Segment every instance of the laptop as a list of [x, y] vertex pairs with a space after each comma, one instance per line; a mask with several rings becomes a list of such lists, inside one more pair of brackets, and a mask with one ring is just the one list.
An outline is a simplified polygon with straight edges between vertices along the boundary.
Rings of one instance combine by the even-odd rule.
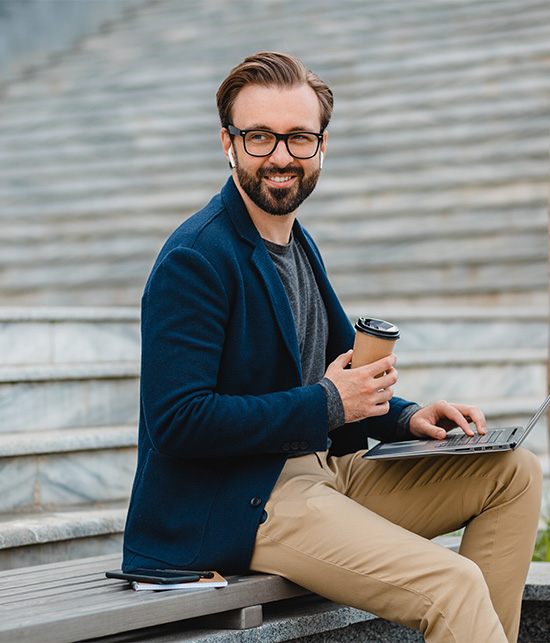
[[389, 443], [379, 443], [362, 456], [366, 459], [395, 459], [453, 454], [469, 454], [481, 452], [489, 452], [514, 450], [522, 443], [534, 427], [550, 403], [550, 394], [534, 415], [525, 429], [521, 427], [511, 427], [488, 430], [485, 435], [477, 434], [473, 436], [468, 436], [463, 433], [457, 434], [449, 433], [447, 438], [442, 440], [432, 439], [420, 439]]

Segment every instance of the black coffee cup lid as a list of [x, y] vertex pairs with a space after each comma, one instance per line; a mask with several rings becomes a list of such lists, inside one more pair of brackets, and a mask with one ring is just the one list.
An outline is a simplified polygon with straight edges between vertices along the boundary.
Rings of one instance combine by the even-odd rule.
[[372, 336], [389, 340], [397, 340], [400, 336], [400, 332], [398, 327], [391, 323], [383, 320], [363, 317], [360, 317], [355, 325], [356, 330]]

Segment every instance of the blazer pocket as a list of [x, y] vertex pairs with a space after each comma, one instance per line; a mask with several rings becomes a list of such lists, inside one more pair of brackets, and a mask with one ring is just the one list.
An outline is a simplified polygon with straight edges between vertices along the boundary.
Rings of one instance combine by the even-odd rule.
[[125, 543], [128, 548], [145, 556], [165, 561], [178, 566], [189, 566], [196, 558], [202, 547], [211, 511], [225, 474], [216, 469], [212, 461], [199, 461], [168, 457], [151, 450], [148, 454], [143, 471], [134, 491], [129, 511], [125, 534]]

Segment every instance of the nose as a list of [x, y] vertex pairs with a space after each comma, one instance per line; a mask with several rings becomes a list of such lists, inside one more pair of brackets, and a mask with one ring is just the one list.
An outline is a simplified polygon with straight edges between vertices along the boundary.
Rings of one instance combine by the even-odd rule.
[[270, 156], [270, 160], [273, 164], [281, 167], [285, 167], [294, 161], [294, 158], [289, 153], [285, 143], [283, 140], [279, 140], [274, 150]]

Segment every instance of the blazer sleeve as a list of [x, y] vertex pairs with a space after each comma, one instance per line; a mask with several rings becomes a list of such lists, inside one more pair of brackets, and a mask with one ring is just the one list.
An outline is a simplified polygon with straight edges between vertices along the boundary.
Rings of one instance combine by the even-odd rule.
[[[152, 272], [144, 293], [142, 304], [142, 363], [141, 386], [142, 414], [149, 437], [156, 450], [166, 455], [189, 458], [212, 458], [265, 453], [285, 453], [293, 443], [312, 450], [326, 450], [328, 437], [327, 426], [328, 422], [325, 395], [320, 385], [304, 386], [258, 395], [231, 395], [220, 393], [217, 382], [230, 312], [230, 301], [219, 275], [203, 255], [192, 249], [180, 247], [167, 254]], [[234, 364], [236, 378], [247, 365], [243, 362]]]

